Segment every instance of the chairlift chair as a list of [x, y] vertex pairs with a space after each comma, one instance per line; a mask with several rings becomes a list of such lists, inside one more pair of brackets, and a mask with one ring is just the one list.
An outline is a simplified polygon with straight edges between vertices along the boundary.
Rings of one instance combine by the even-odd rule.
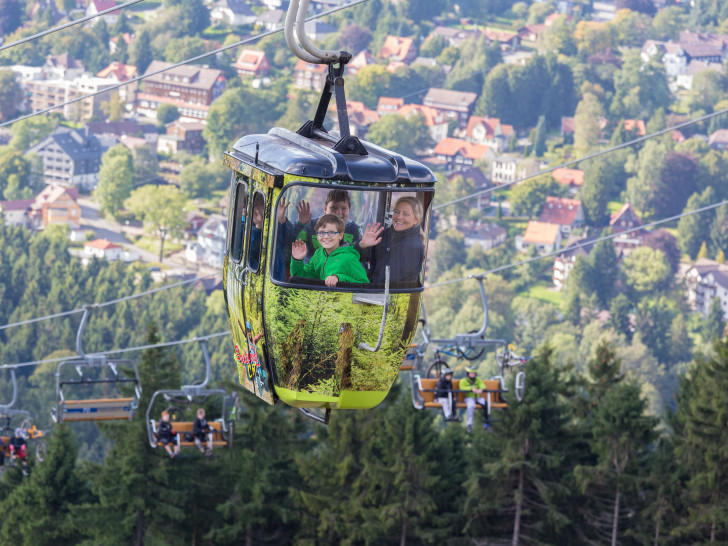
[[[208, 422], [213, 434], [213, 447], [232, 447], [234, 424], [226, 420], [226, 406], [228, 394], [224, 389], [208, 389], [211, 376], [211, 365], [209, 353], [207, 346], [207, 338], [197, 339], [202, 349], [205, 366], [205, 377], [202, 383], [190, 385], [183, 385], [180, 389], [174, 390], [167, 389], [155, 391], [146, 410], [146, 419], [149, 445], [153, 448], [160, 447], [157, 436], [159, 421], [151, 416], [156, 400], [160, 397], [170, 404], [183, 404], [189, 406], [202, 403], [211, 396], [220, 396], [222, 400], [221, 418]], [[195, 447], [194, 441], [188, 441], [184, 437], [193, 430], [193, 421], [175, 421], [173, 423], [173, 429], [176, 434], [176, 442], [179, 447]]]

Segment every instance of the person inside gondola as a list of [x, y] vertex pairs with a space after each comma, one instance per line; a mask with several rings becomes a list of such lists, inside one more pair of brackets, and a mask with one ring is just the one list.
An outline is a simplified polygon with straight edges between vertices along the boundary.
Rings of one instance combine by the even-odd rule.
[[315, 228], [315, 233], [320, 246], [305, 265], [303, 261], [306, 256], [306, 243], [300, 239], [293, 242], [292, 247], [291, 275], [314, 279], [323, 280], [326, 286], [333, 287], [339, 282], [356, 283], [369, 283], [366, 272], [360, 261], [360, 255], [351, 245], [341, 246], [344, 236], [345, 223], [335, 214], [325, 214], [316, 221]]
[[435, 386], [435, 395], [434, 393], [435, 402], [441, 405], [444, 417], [446, 421], [459, 421], [460, 419], [457, 415], [457, 397], [453, 394], [452, 375], [452, 371], [448, 368], [443, 368], [440, 373], [440, 377]]
[[9, 442], [10, 446], [11, 460], [17, 458], [21, 460], [22, 468], [22, 472], [24, 476], [28, 475], [27, 467], [26, 446], [26, 435], [24, 430], [20, 428], [16, 428], [14, 437], [11, 438]]
[[[361, 237], [361, 229], [359, 225], [349, 218], [351, 207], [351, 198], [348, 191], [335, 189], [327, 192], [323, 211], [325, 215], [332, 214], [338, 217], [344, 224], [342, 244], [347, 244], [359, 251], [359, 241]], [[316, 233], [316, 224], [322, 217], [312, 218], [310, 204], [302, 199], [297, 206], [298, 220], [292, 228], [292, 235], [294, 239], [299, 240], [305, 243], [307, 252], [304, 260], [306, 263], [321, 246]]]
[[258, 199], [259, 196], [256, 194], [256, 198], [253, 205], [253, 212], [252, 216], [253, 224], [251, 229], [250, 246], [250, 254], [249, 263], [250, 267], [253, 271], [257, 271], [259, 266], [262, 237], [262, 233], [264, 221], [264, 203], [262, 199]]
[[414, 197], [406, 196], [398, 198], [394, 206], [391, 227], [384, 228], [378, 223], [367, 225], [359, 243], [362, 259], [369, 260], [372, 284], [384, 285], [386, 266], [390, 266], [390, 284], [418, 284], [424, 256], [424, 234], [421, 228], [423, 213], [422, 204]]
[[157, 436], [159, 444], [163, 445], [170, 457], [173, 458], [179, 455], [179, 446], [175, 440], [176, 438], [176, 434], [173, 429], [170, 420], [170, 415], [168, 411], [164, 410], [161, 415], [161, 420], [159, 424], [158, 432]]
[[[199, 450], [208, 457], [212, 455], [213, 440], [213, 436], [211, 428], [205, 418], [206, 414], [204, 408], [199, 408], [196, 414], [196, 418], [193, 423], [193, 431], [194, 441]], [[205, 450], [202, 445], [203, 441], [207, 441], [207, 449]]]

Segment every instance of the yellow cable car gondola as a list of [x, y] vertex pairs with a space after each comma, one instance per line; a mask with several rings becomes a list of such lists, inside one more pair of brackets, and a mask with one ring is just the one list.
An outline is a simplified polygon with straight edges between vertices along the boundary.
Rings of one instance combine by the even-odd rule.
[[[350, 54], [320, 51], [307, 42], [301, 30], [307, 2], [291, 1], [286, 22], [286, 39], [299, 57], [310, 62], [328, 63], [330, 71], [314, 118], [295, 133], [281, 128], [239, 139], [225, 156], [224, 164], [232, 170], [228, 240], [223, 269], [225, 297], [240, 383], [270, 405], [280, 400], [325, 423], [332, 409], [369, 409], [382, 402], [394, 381], [417, 326], [424, 275], [430, 213], [434, 194], [435, 175], [424, 165], [349, 134], [342, 72]], [[340, 137], [325, 131], [323, 123], [332, 93], [336, 99]], [[294, 25], [305, 52], [291, 42]], [[313, 416], [311, 408], [325, 409], [324, 418]]]

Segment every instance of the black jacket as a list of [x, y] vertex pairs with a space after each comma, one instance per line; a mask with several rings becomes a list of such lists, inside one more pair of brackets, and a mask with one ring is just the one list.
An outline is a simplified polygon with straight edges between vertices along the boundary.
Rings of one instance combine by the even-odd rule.
[[209, 426], [207, 423], [206, 419], [202, 419], [196, 418], [193, 424], [193, 434], [198, 437], [203, 436], [209, 432]]
[[166, 421], [162, 420], [159, 424], [158, 431], [158, 438], [161, 440], [170, 440], [175, 436], [173, 431], [171, 422]]
[[21, 438], [13, 436], [9, 441], [9, 445], [18, 450], [22, 447], [26, 445], [26, 440], [23, 438]]
[[441, 377], [436, 384], [435, 389], [435, 398], [447, 398], [453, 388], [452, 385], [452, 381], [445, 378]]
[[385, 279], [385, 266], [390, 265], [390, 284], [398, 284], [405, 283], [416, 286], [419, 284], [419, 278], [422, 268], [424, 253], [424, 246], [422, 241], [420, 225], [418, 225], [403, 231], [395, 231], [391, 226], [386, 228], [382, 234], [382, 241], [375, 246], [365, 249], [362, 253], [362, 258], [370, 260], [371, 283], [384, 285]]

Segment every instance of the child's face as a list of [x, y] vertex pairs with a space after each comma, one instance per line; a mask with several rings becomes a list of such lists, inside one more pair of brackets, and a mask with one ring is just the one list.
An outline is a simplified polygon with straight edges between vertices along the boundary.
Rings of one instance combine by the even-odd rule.
[[162, 416], [162, 420], [166, 422], [168, 422], [170, 418], [169, 414], [165, 414], [163, 415]]
[[325, 205], [324, 212], [326, 214], [334, 214], [339, 218], [346, 224], [348, 220], [350, 209], [349, 205], [344, 201], [331, 201]]
[[263, 221], [264, 215], [262, 207], [255, 207], [253, 211], [253, 222], [256, 228], [261, 229], [263, 228]]
[[[331, 223], [327, 223], [318, 229], [317, 236], [319, 242], [324, 249], [329, 252], [337, 248], [344, 236], [343, 232], [339, 232], [336, 225]], [[322, 235], [323, 232], [333, 233], [337, 232], [335, 235]]]
[[396, 206], [393, 212], [393, 217], [392, 219], [394, 231], [402, 231], [413, 227], [418, 224], [418, 222], [413, 212], [412, 207], [409, 203], [404, 202]]
[[197, 413], [198, 418], [202, 419], [203, 418], [205, 417], [205, 411], [203, 410], [199, 410]]

